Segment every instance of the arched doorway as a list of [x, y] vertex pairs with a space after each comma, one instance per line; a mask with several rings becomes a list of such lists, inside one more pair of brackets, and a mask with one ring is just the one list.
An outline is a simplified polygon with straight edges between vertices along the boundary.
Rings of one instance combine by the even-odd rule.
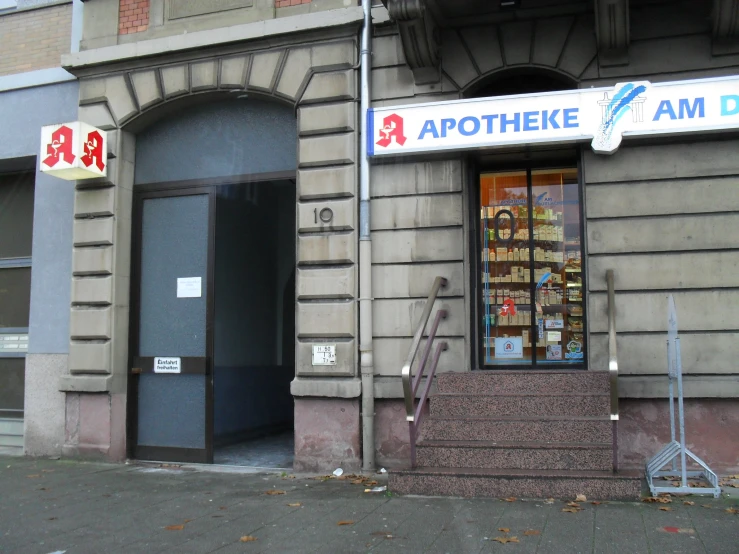
[[[586, 356], [583, 248], [582, 188], [579, 169], [579, 150], [575, 144], [546, 148], [530, 144], [524, 147], [482, 151], [470, 157], [471, 176], [474, 180], [471, 197], [474, 271], [471, 285], [474, 292], [475, 320], [472, 331], [476, 341], [476, 366], [481, 369], [500, 370], [542, 370], [585, 369]], [[520, 68], [492, 74], [470, 84], [464, 94], [470, 98], [544, 94], [578, 87], [574, 80], [555, 71], [532, 68]], [[500, 126], [496, 132], [535, 130], [565, 126], [567, 114], [562, 109], [527, 111], [513, 110], [497, 115]]]
[[129, 451], [137, 459], [232, 464], [266, 467], [291, 467], [293, 454], [293, 400], [288, 386], [294, 375], [294, 343], [285, 341], [295, 324], [283, 314], [294, 313], [294, 299], [295, 237], [295, 187], [297, 126], [293, 110], [285, 104], [244, 95], [221, 95], [216, 101], [188, 106], [188, 110], [172, 110], [137, 133], [134, 184], [131, 316], [131, 360], [137, 372], [129, 382]]

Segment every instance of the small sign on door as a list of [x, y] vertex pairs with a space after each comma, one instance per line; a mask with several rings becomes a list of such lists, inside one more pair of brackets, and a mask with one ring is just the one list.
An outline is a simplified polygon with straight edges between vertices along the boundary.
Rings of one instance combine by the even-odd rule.
[[177, 357], [154, 357], [154, 373], [170, 373], [177, 374], [181, 373], [181, 358]]
[[202, 296], [202, 277], [188, 277], [186, 278], [177, 278], [177, 298], [198, 298]]
[[336, 365], [336, 345], [313, 345], [312, 350], [312, 366], [325, 366]]

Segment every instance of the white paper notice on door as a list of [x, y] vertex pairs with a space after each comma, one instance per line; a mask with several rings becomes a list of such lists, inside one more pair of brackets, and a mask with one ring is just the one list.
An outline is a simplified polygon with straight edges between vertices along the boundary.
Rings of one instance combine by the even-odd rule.
[[183, 278], [177, 278], [177, 298], [198, 298], [202, 296], [202, 277], [185, 277]]
[[181, 373], [181, 358], [177, 357], [154, 357], [154, 373], [174, 373], [178, 374]]

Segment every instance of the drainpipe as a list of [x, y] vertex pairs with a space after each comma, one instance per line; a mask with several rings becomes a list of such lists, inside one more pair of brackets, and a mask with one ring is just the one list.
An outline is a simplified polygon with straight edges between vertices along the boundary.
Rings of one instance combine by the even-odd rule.
[[362, 388], [363, 471], [373, 471], [375, 467], [374, 413], [374, 375], [372, 337], [372, 292], [371, 277], [372, 263], [370, 221], [370, 167], [367, 152], [367, 138], [368, 134], [367, 115], [370, 104], [371, 46], [372, 21], [371, 16], [371, 0], [362, 0], [364, 21], [361, 38], [360, 66], [361, 74], [360, 109], [360, 205], [359, 270], [360, 274], [359, 301], [360, 316], [359, 327], [359, 345]]
[[83, 11], [84, 9], [83, 0], [73, 0], [72, 15], [71, 38], [70, 53], [78, 53], [80, 50], [80, 43], [82, 38], [83, 24]]

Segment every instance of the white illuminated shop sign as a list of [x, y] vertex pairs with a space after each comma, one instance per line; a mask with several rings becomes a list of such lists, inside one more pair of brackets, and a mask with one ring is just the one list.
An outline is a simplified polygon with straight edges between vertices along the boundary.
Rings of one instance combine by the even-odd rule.
[[83, 122], [78, 121], [63, 124], [59, 124], [42, 127], [40, 158], [40, 171], [67, 180], [78, 180], [105, 177], [107, 173], [107, 138], [105, 132]]
[[739, 76], [652, 84], [645, 80], [618, 84], [614, 87], [465, 100], [373, 109], [368, 110], [368, 152], [370, 156], [381, 156], [449, 150], [462, 150], [501, 146], [558, 143], [590, 142], [595, 153], [612, 154], [618, 149], [623, 138], [651, 135], [665, 135], [739, 128]]

